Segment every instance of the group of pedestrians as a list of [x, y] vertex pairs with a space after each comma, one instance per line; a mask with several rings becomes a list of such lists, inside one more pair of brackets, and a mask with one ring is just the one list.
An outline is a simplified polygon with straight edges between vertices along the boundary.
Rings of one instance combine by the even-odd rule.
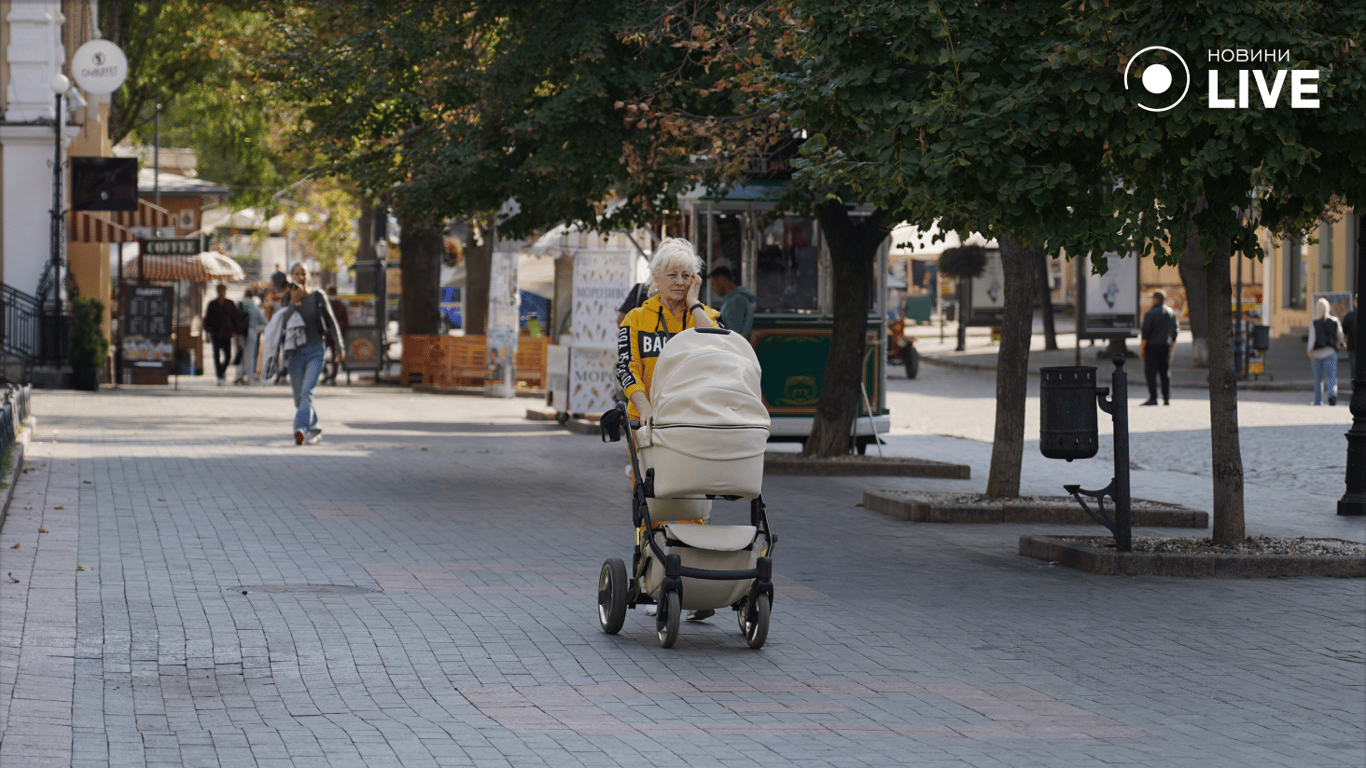
[[[1356, 309], [1358, 297], [1354, 293], [1352, 310], [1341, 320], [1332, 314], [1329, 302], [1324, 298], [1318, 298], [1314, 305], [1314, 318], [1309, 327], [1307, 337], [1307, 353], [1310, 360], [1314, 379], [1314, 406], [1321, 406], [1325, 397], [1329, 406], [1337, 405], [1338, 383], [1338, 353], [1345, 348], [1348, 353], [1348, 376], [1355, 381], [1356, 363]], [[1140, 405], [1149, 406], [1158, 405], [1159, 387], [1163, 404], [1170, 404], [1170, 385], [1169, 368], [1179, 327], [1176, 313], [1166, 305], [1163, 291], [1154, 291], [1152, 295], [1154, 304], [1143, 317], [1141, 329], [1140, 356], [1144, 360], [1145, 376], [1150, 397]]]
[[247, 290], [240, 305], [226, 299], [226, 285], [216, 285], [217, 297], [209, 303], [203, 318], [204, 328], [212, 343], [216, 376], [220, 386], [227, 384], [227, 368], [234, 363], [233, 350], [237, 341], [238, 383], [251, 384], [274, 380], [279, 372], [276, 362], [282, 353], [296, 408], [292, 426], [295, 445], [314, 444], [320, 442], [322, 431], [313, 405], [314, 391], [331, 361], [330, 379], [334, 382], [345, 356], [346, 311], [331, 285], [326, 293], [318, 288], [309, 289], [309, 271], [301, 262], [292, 265], [288, 276], [278, 270], [273, 276], [270, 289], [262, 292], [265, 306], [258, 305], [254, 290]]
[[236, 365], [239, 371], [233, 383], [244, 384], [256, 383], [257, 353], [260, 337], [266, 323], [266, 319], [251, 290], [247, 290], [242, 301], [235, 303], [226, 298], [226, 286], [220, 283], [216, 287], [217, 297], [209, 303], [203, 318], [203, 326], [211, 342], [217, 383], [221, 386], [228, 383], [227, 371], [230, 366]]

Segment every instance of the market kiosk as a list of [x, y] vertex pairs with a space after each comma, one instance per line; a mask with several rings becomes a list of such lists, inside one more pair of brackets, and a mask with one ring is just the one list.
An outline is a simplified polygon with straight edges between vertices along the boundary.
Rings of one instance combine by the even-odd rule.
[[[719, 196], [703, 191], [680, 199], [685, 235], [694, 242], [707, 270], [725, 263], [756, 296], [755, 319], [750, 338], [763, 369], [761, 392], [771, 418], [770, 441], [805, 441], [812, 427], [823, 381], [833, 322], [833, 291], [830, 255], [816, 219], [775, 213], [783, 181], [754, 180]], [[890, 428], [890, 416], [886, 405], [887, 271], [889, 241], [883, 241], [874, 260], [864, 370], [865, 402], [860, 404], [852, 435], [859, 452]], [[706, 288], [704, 302], [719, 307], [721, 299]], [[852, 216], [870, 215], [872, 207], [861, 207], [851, 211]]]

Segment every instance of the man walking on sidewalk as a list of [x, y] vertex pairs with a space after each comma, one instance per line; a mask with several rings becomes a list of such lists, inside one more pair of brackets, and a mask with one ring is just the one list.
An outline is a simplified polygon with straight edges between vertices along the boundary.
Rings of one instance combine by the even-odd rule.
[[227, 384], [226, 371], [232, 359], [232, 340], [238, 334], [241, 327], [241, 317], [236, 305], [226, 298], [226, 286], [219, 283], [216, 287], [217, 298], [210, 302], [203, 319], [203, 326], [208, 331], [212, 344], [217, 383], [221, 386]]
[[1178, 321], [1174, 311], [1165, 305], [1165, 294], [1155, 290], [1152, 295], [1154, 305], [1144, 316], [1141, 328], [1140, 357], [1144, 359], [1145, 375], [1150, 398], [1140, 405], [1157, 405], [1158, 381], [1160, 377], [1162, 395], [1164, 404], [1170, 405], [1170, 386], [1169, 367], [1178, 331]]

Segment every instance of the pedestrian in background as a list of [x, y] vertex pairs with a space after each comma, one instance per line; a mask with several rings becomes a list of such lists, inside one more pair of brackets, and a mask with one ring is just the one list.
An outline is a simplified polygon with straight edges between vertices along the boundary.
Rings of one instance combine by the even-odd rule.
[[325, 294], [320, 290], [308, 290], [308, 270], [302, 263], [296, 263], [290, 270], [290, 283], [284, 292], [285, 308], [281, 311], [289, 313], [282, 324], [283, 345], [296, 411], [293, 423], [295, 445], [318, 443], [321, 438], [317, 415], [313, 407], [313, 392], [323, 371], [326, 355], [325, 335], [332, 334], [336, 339], [337, 356], [344, 360], [345, 352], [338, 324]]
[[1357, 374], [1356, 361], [1357, 300], [1357, 294], [1353, 293], [1353, 309], [1345, 315], [1342, 321], [1343, 333], [1346, 343], [1349, 361], [1348, 374], [1355, 391], [1355, 382]]
[[712, 269], [707, 276], [713, 291], [724, 299], [720, 308], [720, 319], [723, 326], [737, 333], [747, 341], [753, 325], [756, 297], [750, 290], [737, 283], [730, 267], [722, 264]]
[[1158, 404], [1158, 385], [1159, 379], [1164, 404], [1170, 405], [1170, 381], [1169, 370], [1179, 326], [1175, 312], [1165, 305], [1165, 294], [1161, 291], [1154, 291], [1152, 295], [1154, 304], [1144, 316], [1141, 327], [1140, 356], [1144, 361], [1145, 376], [1150, 398], [1140, 405], [1153, 406]]
[[227, 384], [226, 371], [233, 358], [233, 338], [238, 335], [241, 324], [241, 319], [236, 305], [226, 298], [226, 287], [223, 283], [216, 286], [217, 297], [211, 301], [204, 315], [203, 324], [211, 339], [217, 382], [220, 386]]
[[635, 284], [629, 291], [622, 304], [619, 306], [617, 314], [617, 323], [620, 326], [626, 315], [632, 310], [642, 305], [648, 297], [650, 292], [648, 282], [641, 282]]
[[245, 317], [244, 350], [243, 362], [239, 369], [239, 383], [246, 384], [258, 383], [257, 368], [259, 343], [266, 321], [263, 311], [257, 304], [254, 291], [247, 289], [241, 307]]
[[[336, 343], [344, 344], [346, 334], [349, 329], [349, 320], [346, 304], [337, 298], [337, 290], [335, 285], [329, 285], [326, 290], [329, 305], [339, 328], [339, 335]], [[336, 348], [331, 336], [327, 337], [328, 348], [331, 353], [328, 365], [330, 370], [325, 378], [330, 384], [335, 385], [340, 368], [340, 359], [336, 354]]]
[[1315, 302], [1314, 319], [1310, 326], [1307, 339], [1308, 351], [1314, 377], [1314, 406], [1321, 405], [1325, 392], [1330, 406], [1336, 405], [1337, 385], [1337, 361], [1338, 351], [1345, 343], [1341, 325], [1336, 317], [1331, 314], [1331, 308], [1326, 298], [1320, 298]]

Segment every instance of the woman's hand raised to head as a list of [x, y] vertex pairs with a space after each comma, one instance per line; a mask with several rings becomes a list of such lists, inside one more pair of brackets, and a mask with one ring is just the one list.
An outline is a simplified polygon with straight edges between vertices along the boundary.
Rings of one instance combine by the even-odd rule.
[[685, 301], [685, 311], [695, 304], [699, 303], [700, 291], [702, 280], [700, 276], [694, 273], [690, 275], [690, 281], [687, 290]]

